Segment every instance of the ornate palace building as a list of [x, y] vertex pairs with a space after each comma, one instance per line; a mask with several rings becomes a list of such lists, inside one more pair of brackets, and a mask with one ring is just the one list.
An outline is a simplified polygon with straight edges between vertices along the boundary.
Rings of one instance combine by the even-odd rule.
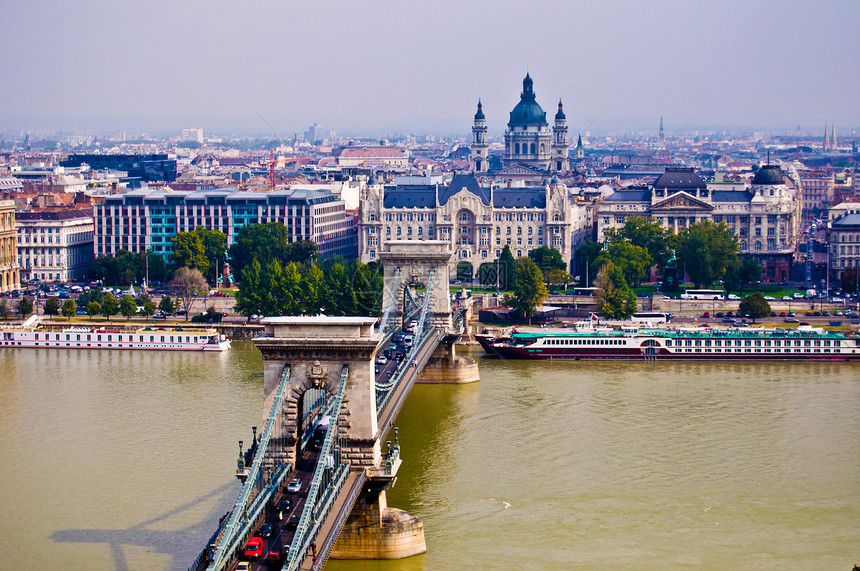
[[[523, 89], [520, 100], [511, 112], [505, 135], [505, 152], [503, 162], [503, 171], [508, 171], [513, 175], [518, 174], [517, 167], [527, 167], [520, 174], [532, 174], [536, 171], [547, 172], [562, 172], [570, 170], [566, 119], [560, 99], [551, 133], [544, 109], [537, 103], [532, 80], [528, 73], [523, 81]], [[489, 173], [487, 126], [480, 99], [472, 130], [471, 161], [471, 170], [475, 173]], [[502, 173], [490, 173], [498, 175]]]
[[691, 168], [669, 168], [648, 187], [623, 189], [607, 197], [599, 204], [596, 216], [598, 241], [603, 241], [605, 229], [623, 226], [627, 217], [634, 216], [656, 219], [674, 232], [681, 231], [692, 223], [707, 220], [726, 223], [739, 238], [740, 254], [753, 256], [762, 266], [762, 281], [774, 282], [788, 280], [801, 230], [802, 197], [798, 185], [775, 165], [767, 165], [760, 168], [749, 187], [743, 183], [707, 183]]
[[526, 256], [531, 249], [549, 245], [560, 251], [564, 260], [569, 262], [574, 248], [573, 238], [583, 235], [581, 226], [588, 225], [587, 204], [576, 202], [565, 185], [555, 178], [543, 186], [519, 187], [481, 186], [474, 175], [455, 175], [449, 184], [397, 186], [384, 186], [371, 179], [361, 192], [359, 212], [359, 258], [366, 263], [376, 260], [384, 242], [403, 240], [444, 240], [450, 242], [453, 251], [452, 270], [456, 270], [457, 264], [470, 263], [474, 273], [481, 263], [495, 261], [507, 244], [515, 257]]

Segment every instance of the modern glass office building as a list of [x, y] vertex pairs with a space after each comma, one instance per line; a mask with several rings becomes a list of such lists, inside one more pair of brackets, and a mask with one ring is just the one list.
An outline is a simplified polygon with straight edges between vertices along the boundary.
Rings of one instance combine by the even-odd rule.
[[345, 211], [345, 203], [328, 189], [314, 190], [288, 190], [269, 192], [239, 192], [235, 187], [190, 191], [141, 189], [107, 197], [102, 204], [95, 206], [95, 255], [114, 255], [121, 249], [137, 252], [148, 250], [163, 256], [166, 260], [172, 249], [170, 240], [178, 232], [189, 232], [200, 226], [221, 231], [227, 236], [228, 246], [232, 244], [239, 229], [248, 224], [275, 222], [285, 224], [291, 241], [312, 240], [318, 245], [321, 257], [326, 258], [338, 254], [350, 260], [357, 256], [356, 229], [353, 216]]

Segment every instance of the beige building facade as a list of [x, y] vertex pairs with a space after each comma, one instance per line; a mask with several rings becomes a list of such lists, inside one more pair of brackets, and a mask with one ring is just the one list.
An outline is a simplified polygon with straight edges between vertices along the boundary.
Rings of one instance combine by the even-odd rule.
[[588, 205], [575, 201], [566, 186], [555, 177], [545, 186], [512, 188], [480, 185], [473, 175], [455, 175], [448, 185], [405, 186], [401, 187], [384, 186], [371, 179], [361, 193], [359, 213], [359, 259], [366, 263], [378, 261], [384, 243], [401, 240], [441, 240], [450, 244], [452, 256], [449, 266], [454, 274], [458, 264], [470, 263], [474, 274], [482, 263], [493, 262], [499, 258], [504, 247], [509, 245], [514, 257], [526, 256], [530, 250], [543, 246], [557, 248], [568, 265], [573, 253], [575, 237], [584, 235], [585, 231], [576, 225], [588, 224]]
[[753, 256], [762, 266], [762, 281], [775, 282], [789, 280], [801, 227], [802, 196], [798, 185], [775, 165], [766, 165], [760, 169], [749, 186], [742, 183], [706, 183], [693, 169], [669, 167], [651, 186], [617, 191], [599, 203], [597, 213], [597, 240], [603, 242], [606, 229], [623, 227], [628, 217], [654, 218], [674, 233], [682, 231], [691, 224], [707, 220], [717, 223], [725, 223], [738, 238], [739, 254]]
[[20, 285], [20, 273], [17, 256], [17, 240], [15, 210], [15, 202], [11, 200], [0, 200], [0, 292], [7, 292], [19, 289]]

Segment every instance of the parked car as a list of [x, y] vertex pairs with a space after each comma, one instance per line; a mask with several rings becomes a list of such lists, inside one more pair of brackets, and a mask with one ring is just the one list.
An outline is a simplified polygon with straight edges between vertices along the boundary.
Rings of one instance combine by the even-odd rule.
[[786, 295], [781, 298], [782, 301], [791, 301], [793, 297]]
[[784, 311], [783, 311], [779, 313], [779, 317], [787, 317], [788, 315], [788, 313]]
[[301, 480], [297, 479], [293, 479], [287, 486], [286, 491], [293, 493], [301, 491], [301, 484], [302, 486]]
[[715, 317], [720, 318], [724, 317], [724, 313], [722, 312], [716, 312], [715, 315]]
[[258, 536], [254, 536], [249, 540], [244, 549], [243, 554], [246, 559], [259, 559], [263, 553], [263, 539]]
[[740, 297], [735, 294], [729, 294], [728, 299], [731, 300], [736, 301], [740, 300]]
[[702, 316], [704, 318], [710, 318], [710, 312], [706, 311], [705, 311]]

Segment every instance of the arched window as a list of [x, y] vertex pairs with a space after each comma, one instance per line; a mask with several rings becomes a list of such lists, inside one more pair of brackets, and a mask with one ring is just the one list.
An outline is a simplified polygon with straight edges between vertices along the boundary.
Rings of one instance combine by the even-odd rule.
[[760, 251], [762, 247], [762, 245], [760, 241], [756, 241], [754, 247], [756, 251]]
[[530, 152], [531, 154], [535, 154], [535, 143], [531, 143], [530, 148]]
[[520, 147], [519, 143], [516, 143], [515, 146], [515, 154], [520, 154]]
[[540, 146], [540, 152], [542, 155], [545, 151], [545, 146], [546, 145], [542, 144]]

